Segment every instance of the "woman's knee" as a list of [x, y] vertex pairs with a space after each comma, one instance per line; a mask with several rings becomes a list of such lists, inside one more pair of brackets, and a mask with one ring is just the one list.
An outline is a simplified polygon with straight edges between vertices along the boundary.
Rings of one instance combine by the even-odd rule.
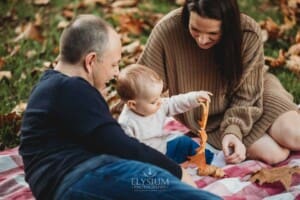
[[269, 132], [272, 137], [276, 140], [283, 146], [291, 150], [300, 150], [300, 144], [299, 146], [300, 140], [300, 116], [297, 112], [293, 111], [292, 111], [285, 113], [276, 120], [272, 126]]
[[261, 160], [268, 164], [273, 165], [281, 162], [287, 159], [290, 153], [290, 150], [285, 148], [280, 148], [282, 149], [279, 149], [275, 152], [274, 152], [264, 155], [263, 154]]
[[247, 155], [248, 159], [253, 159], [260, 160], [266, 163], [271, 165], [276, 164], [283, 161], [288, 158], [290, 152], [289, 149], [285, 148], [281, 146], [268, 135], [266, 134], [261, 138], [250, 146], [247, 150]]
[[[285, 124], [287, 125], [283, 125], [282, 131], [281, 134], [285, 135], [284, 139], [286, 140], [284, 146], [292, 150], [300, 150], [300, 128], [299, 126], [297, 127], [291, 125]], [[300, 125], [300, 120], [299, 123]]]

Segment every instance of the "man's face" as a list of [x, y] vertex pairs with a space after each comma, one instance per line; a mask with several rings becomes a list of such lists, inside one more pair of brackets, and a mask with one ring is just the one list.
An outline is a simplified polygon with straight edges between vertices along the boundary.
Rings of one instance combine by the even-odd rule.
[[119, 64], [121, 57], [121, 49], [122, 51], [121, 41], [119, 36], [114, 30], [110, 29], [109, 32], [109, 39], [106, 50], [103, 54], [101, 58], [98, 57], [96, 61], [97, 63], [93, 68], [93, 77], [94, 85], [98, 90], [102, 90], [106, 87], [106, 83], [110, 81], [112, 79], [118, 76], [119, 72]]

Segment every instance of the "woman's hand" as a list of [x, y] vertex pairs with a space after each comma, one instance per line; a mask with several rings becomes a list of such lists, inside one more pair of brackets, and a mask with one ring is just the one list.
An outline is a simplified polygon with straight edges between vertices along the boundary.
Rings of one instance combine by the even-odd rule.
[[245, 145], [234, 135], [232, 134], [228, 134], [226, 135], [225, 135], [222, 141], [222, 145], [223, 151], [225, 158], [226, 163], [233, 164], [239, 163], [245, 160], [246, 158], [246, 149]]
[[197, 186], [190, 175], [189, 175], [183, 167], [181, 167], [182, 171], [182, 176], [181, 181], [193, 187], [197, 188]]

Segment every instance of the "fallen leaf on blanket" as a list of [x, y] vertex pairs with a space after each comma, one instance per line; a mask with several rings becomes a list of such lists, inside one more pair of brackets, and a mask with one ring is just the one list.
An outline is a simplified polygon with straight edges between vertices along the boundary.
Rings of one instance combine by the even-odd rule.
[[220, 168], [216, 166], [212, 165], [206, 165], [206, 167], [201, 169], [202, 168], [198, 168], [198, 175], [203, 176], [211, 176], [217, 178], [221, 178], [225, 176], [225, 174], [223, 170], [223, 169]]
[[253, 182], [258, 182], [259, 185], [262, 185], [264, 183], [273, 183], [278, 181], [281, 182], [285, 189], [287, 190], [290, 188], [292, 180], [292, 177], [294, 173], [299, 173], [300, 175], [300, 167], [298, 166], [291, 167], [289, 166], [282, 166], [284, 167], [279, 167], [268, 169], [262, 169], [257, 172], [250, 177], [250, 181]]

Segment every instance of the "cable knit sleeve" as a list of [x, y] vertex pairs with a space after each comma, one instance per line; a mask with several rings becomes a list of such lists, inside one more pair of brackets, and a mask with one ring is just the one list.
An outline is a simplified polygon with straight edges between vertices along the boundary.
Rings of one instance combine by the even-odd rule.
[[163, 44], [163, 40], [166, 34], [165, 35], [165, 30], [162, 29], [162, 24], [160, 23], [154, 27], [150, 35], [144, 50], [140, 57], [138, 61], [139, 64], [142, 64], [152, 69], [158, 73], [162, 78], [165, 85], [164, 87], [167, 88], [167, 80], [165, 68], [165, 50]]
[[242, 51], [244, 71], [242, 77], [241, 81], [239, 85], [235, 91], [232, 97], [229, 108], [226, 110], [221, 126], [222, 138], [227, 134], [233, 134], [242, 140], [242, 138], [248, 134], [252, 128], [253, 124], [261, 117], [263, 110], [262, 97], [263, 89], [264, 55], [263, 48], [263, 44], [260, 33], [260, 29], [257, 25], [254, 31], [245, 31], [243, 37], [243, 44]]

